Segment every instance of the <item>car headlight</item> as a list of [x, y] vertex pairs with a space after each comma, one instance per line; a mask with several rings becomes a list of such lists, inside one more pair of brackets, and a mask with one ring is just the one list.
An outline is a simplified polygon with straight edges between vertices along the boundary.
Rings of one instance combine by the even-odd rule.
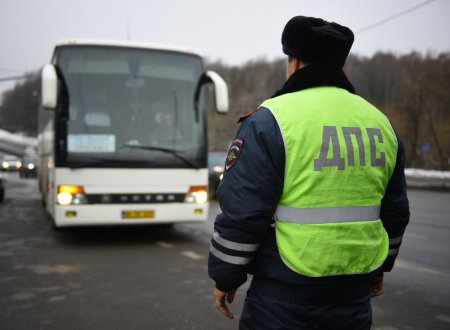
[[31, 163], [30, 164], [29, 163], [27, 167], [30, 171], [31, 170], [35, 168], [35, 165]]
[[57, 192], [57, 201], [59, 205], [73, 205], [88, 204], [87, 199], [84, 190], [85, 189], [81, 186], [63, 185], [59, 185]]
[[188, 203], [204, 204], [207, 202], [208, 198], [207, 187], [205, 186], [191, 186], [190, 188], [189, 186], [189, 191], [186, 195], [185, 198], [185, 202]]
[[22, 165], [22, 163], [20, 162], [16, 162], [16, 168], [18, 168], [19, 169]]
[[216, 173], [223, 173], [224, 169], [222, 166], [214, 166], [213, 169]]
[[2, 165], [2, 167], [6, 169], [9, 168], [9, 163], [5, 162], [3, 162]]

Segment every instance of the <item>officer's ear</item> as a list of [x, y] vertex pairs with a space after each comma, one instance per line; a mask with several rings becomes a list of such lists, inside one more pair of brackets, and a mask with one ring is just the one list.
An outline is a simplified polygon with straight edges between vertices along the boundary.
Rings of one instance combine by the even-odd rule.
[[300, 59], [295, 57], [289, 56], [288, 57], [286, 67], [286, 79], [287, 79], [294, 73], [305, 66], [307, 65]]

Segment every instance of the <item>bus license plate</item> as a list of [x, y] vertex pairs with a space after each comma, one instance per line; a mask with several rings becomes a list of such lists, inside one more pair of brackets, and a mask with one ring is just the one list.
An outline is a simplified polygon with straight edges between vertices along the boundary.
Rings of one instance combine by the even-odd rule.
[[153, 210], [130, 210], [126, 211], [122, 211], [122, 218], [125, 219], [130, 219], [149, 218], [154, 218], [155, 216], [155, 211]]

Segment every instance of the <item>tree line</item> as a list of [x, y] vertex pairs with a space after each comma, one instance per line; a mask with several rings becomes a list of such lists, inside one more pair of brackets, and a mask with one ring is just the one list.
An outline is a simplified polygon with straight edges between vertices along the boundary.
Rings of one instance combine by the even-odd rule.
[[41, 85], [38, 72], [27, 72], [24, 78], [17, 82], [13, 88], [5, 91], [1, 100], [0, 109], [0, 128], [15, 133], [22, 133], [31, 136], [36, 136], [37, 132], [37, 128], [38, 108], [40, 100], [40, 95]]
[[[444, 170], [450, 170], [450, 53], [445, 53], [434, 56], [415, 53], [398, 56], [388, 53], [379, 52], [370, 58], [350, 55], [344, 68], [357, 93], [375, 105], [388, 116], [397, 132], [405, 143], [407, 167]], [[208, 149], [214, 151], [226, 151], [234, 137], [238, 127], [237, 121], [241, 115], [254, 110], [266, 99], [272, 96], [285, 82], [285, 59], [269, 61], [262, 58], [239, 66], [228, 65], [219, 61], [207, 63], [207, 68], [218, 72], [228, 84], [230, 99], [230, 113], [223, 115], [208, 111]], [[0, 107], [0, 128], [13, 132], [23, 132], [32, 136], [37, 135], [37, 113], [40, 89], [40, 81], [36, 72], [29, 73], [26, 79], [4, 93]]]
[[[435, 56], [412, 53], [400, 56], [379, 52], [370, 58], [350, 55], [345, 65], [344, 70], [355, 88], [356, 93], [375, 105], [390, 119], [396, 131], [401, 137], [405, 146], [407, 167], [444, 170], [450, 170], [450, 53], [445, 53]], [[230, 112], [226, 115], [209, 113], [209, 150], [226, 150], [233, 139], [238, 127], [237, 121], [239, 116], [257, 108], [261, 102], [270, 97], [282, 86], [285, 80], [285, 59], [269, 61], [262, 59], [249, 62], [242, 66], [231, 66], [218, 62], [209, 63], [208, 67], [222, 75], [228, 84], [230, 96]]]

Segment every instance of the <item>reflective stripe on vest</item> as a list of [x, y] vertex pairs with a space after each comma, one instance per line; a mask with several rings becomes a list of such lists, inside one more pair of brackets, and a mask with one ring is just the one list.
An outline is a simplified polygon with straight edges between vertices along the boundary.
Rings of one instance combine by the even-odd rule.
[[277, 208], [275, 215], [275, 220], [279, 220], [289, 222], [307, 224], [330, 223], [349, 222], [370, 221], [379, 220], [380, 206], [369, 206], [347, 207], [337, 207], [315, 208], [298, 208], [279, 205]]

